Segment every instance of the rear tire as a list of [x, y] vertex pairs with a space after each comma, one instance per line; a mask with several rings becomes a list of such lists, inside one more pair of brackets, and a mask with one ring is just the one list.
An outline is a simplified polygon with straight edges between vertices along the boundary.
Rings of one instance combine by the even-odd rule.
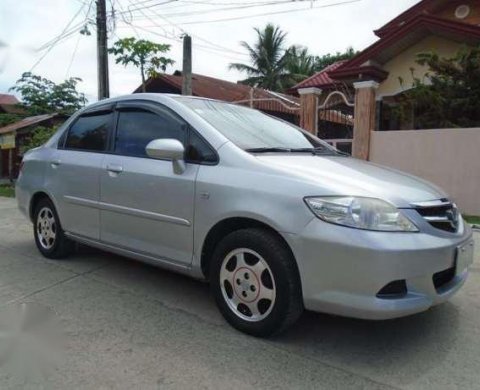
[[33, 227], [35, 242], [39, 251], [44, 257], [52, 259], [60, 259], [66, 257], [73, 251], [74, 243], [66, 237], [60, 223], [59, 217], [53, 204], [47, 197], [39, 201], [34, 210], [34, 222]]
[[303, 311], [303, 302], [300, 279], [295, 260], [283, 241], [273, 233], [265, 229], [257, 228], [249, 228], [232, 232], [220, 241], [215, 249], [212, 259], [210, 280], [212, 292], [221, 313], [230, 324], [237, 329], [248, 334], [259, 337], [267, 337], [282, 332], [294, 323]]

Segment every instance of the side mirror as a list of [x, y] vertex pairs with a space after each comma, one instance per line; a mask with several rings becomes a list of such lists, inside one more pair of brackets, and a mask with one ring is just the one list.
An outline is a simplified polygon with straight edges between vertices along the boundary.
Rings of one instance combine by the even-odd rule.
[[156, 139], [148, 143], [146, 147], [146, 152], [147, 156], [155, 159], [170, 160], [172, 161], [175, 173], [183, 173], [185, 170], [185, 166], [184, 159], [185, 149], [182, 143], [175, 139]]

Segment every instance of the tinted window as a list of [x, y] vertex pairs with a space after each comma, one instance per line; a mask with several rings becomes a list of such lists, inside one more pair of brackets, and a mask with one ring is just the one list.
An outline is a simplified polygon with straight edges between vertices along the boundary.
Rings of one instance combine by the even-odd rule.
[[80, 117], [72, 126], [69, 131], [65, 144], [65, 148], [92, 151], [103, 151], [106, 147], [108, 131], [112, 122], [113, 113], [105, 113], [103, 114]]
[[197, 134], [193, 131], [190, 131], [189, 142], [187, 149], [186, 157], [187, 161], [192, 162], [210, 162], [212, 163], [217, 161], [217, 157], [215, 153], [211, 147]]
[[119, 114], [115, 144], [115, 152], [119, 154], [140, 157], [146, 157], [146, 153], [145, 148], [150, 141], [157, 139], [173, 138], [178, 140], [184, 144], [185, 139], [186, 125], [167, 111], [161, 115], [147, 111], [137, 110], [121, 111]]

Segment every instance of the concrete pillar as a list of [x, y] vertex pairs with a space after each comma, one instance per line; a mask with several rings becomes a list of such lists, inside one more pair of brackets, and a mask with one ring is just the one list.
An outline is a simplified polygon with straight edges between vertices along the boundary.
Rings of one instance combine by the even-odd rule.
[[380, 84], [374, 81], [363, 81], [354, 83], [355, 93], [354, 123], [353, 138], [353, 146], [352, 153], [353, 157], [365, 160], [368, 160], [369, 156], [370, 138], [370, 132], [375, 130], [376, 96], [376, 90]]
[[322, 91], [323, 90], [313, 87], [309, 88], [302, 88], [298, 90], [300, 97], [300, 127], [315, 135], [317, 134], [318, 128], [318, 107], [319, 97]]

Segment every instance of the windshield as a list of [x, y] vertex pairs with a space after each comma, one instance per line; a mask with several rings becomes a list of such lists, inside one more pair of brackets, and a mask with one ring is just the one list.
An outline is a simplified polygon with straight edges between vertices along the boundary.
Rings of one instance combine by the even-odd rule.
[[305, 152], [318, 151], [331, 154], [337, 152], [333, 147], [293, 125], [265, 114], [260, 111], [228, 103], [199, 99], [182, 97], [178, 99], [213, 126], [227, 138], [239, 147], [250, 152]]

